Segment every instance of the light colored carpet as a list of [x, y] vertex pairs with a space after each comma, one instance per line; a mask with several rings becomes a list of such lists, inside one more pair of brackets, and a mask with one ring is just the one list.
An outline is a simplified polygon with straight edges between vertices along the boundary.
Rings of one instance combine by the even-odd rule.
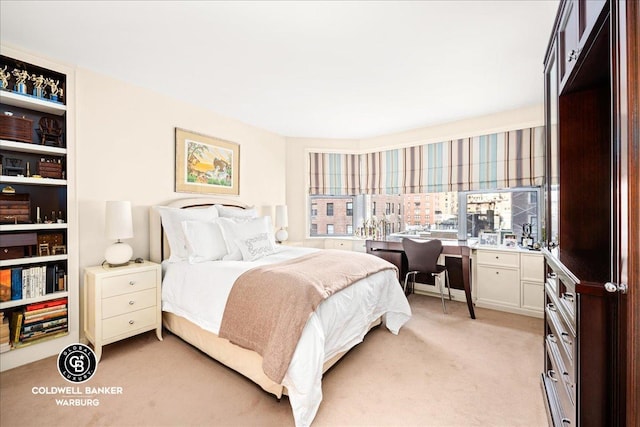
[[[324, 398], [313, 426], [547, 426], [538, 374], [543, 370], [542, 320], [483, 309], [476, 309], [477, 320], [470, 320], [465, 303], [448, 302], [449, 314], [442, 314], [440, 299], [412, 294], [409, 298], [414, 315], [396, 337], [383, 327], [372, 330], [366, 339], [325, 375], [323, 382]], [[54, 396], [33, 395], [32, 387], [72, 386], [59, 376], [54, 356], [0, 374], [0, 426], [283, 426], [294, 425], [288, 400], [284, 397], [280, 402], [240, 375], [216, 362], [176, 337], [167, 333], [163, 342], [158, 341], [153, 331], [106, 347], [94, 378], [78, 387], [114, 386], [123, 388], [123, 395], [101, 396], [97, 407], [57, 407]]]

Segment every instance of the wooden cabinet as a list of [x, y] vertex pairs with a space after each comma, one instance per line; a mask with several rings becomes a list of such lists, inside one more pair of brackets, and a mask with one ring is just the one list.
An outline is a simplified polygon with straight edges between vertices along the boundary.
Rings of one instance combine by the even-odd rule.
[[[638, 254], [639, 249], [638, 152], [638, 42], [640, 9], [637, 2], [613, 1], [562, 0], [545, 60], [545, 121], [547, 136], [546, 224], [548, 228], [544, 253], [546, 276], [545, 291], [544, 369], [541, 380], [550, 425], [557, 426], [639, 425], [637, 398], [640, 394], [636, 373], [640, 350], [638, 312], [640, 307]], [[577, 45], [575, 61], [569, 56]]]
[[579, 67], [586, 55], [582, 54], [589, 49], [593, 38], [603, 24], [606, 13], [607, 0], [580, 0], [563, 2], [560, 16], [560, 20], [557, 32], [557, 45], [559, 61], [559, 79], [562, 87], [567, 84], [574, 68]]
[[[11, 326], [13, 333], [11, 349], [0, 354], [0, 369], [5, 370], [56, 354], [67, 345], [79, 341], [79, 315], [77, 233], [77, 210], [75, 193], [74, 146], [74, 69], [3, 46], [0, 58], [0, 68], [9, 74], [7, 87], [0, 91], [0, 112], [3, 118], [0, 128], [1, 195], [0, 200], [0, 233], [3, 243], [0, 270], [11, 273], [9, 286], [13, 285], [10, 300], [0, 301], [0, 309], [6, 319], [15, 319]], [[32, 330], [39, 328], [46, 332], [38, 336], [28, 333], [23, 321], [21, 326], [17, 319], [28, 311], [54, 300], [64, 302], [67, 314], [54, 320], [63, 325], [66, 315], [66, 328], [52, 327], [53, 323], [30, 325]], [[4, 247], [6, 242], [21, 242], [16, 246]]]
[[543, 284], [544, 268], [542, 255], [538, 252], [532, 253], [509, 249], [498, 249], [476, 248], [475, 253], [475, 278], [473, 282], [476, 284], [476, 306], [538, 317], [542, 317], [543, 309]]
[[131, 264], [123, 267], [105, 267], [99, 266], [87, 268], [85, 272], [84, 304], [85, 308], [85, 333], [88, 340], [93, 344], [97, 359], [100, 360], [103, 346], [147, 331], [155, 329], [158, 339], [162, 341], [161, 290], [161, 268], [159, 264], [148, 262]]

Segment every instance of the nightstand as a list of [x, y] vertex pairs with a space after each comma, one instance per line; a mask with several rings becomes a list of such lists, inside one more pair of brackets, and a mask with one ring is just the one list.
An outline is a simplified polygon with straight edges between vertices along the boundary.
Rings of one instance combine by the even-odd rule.
[[141, 263], [131, 263], [126, 266], [119, 267], [97, 266], [85, 268], [84, 293], [84, 329], [86, 337], [93, 345], [97, 360], [100, 360], [103, 346], [150, 330], [155, 329], [157, 338], [162, 341], [161, 290], [161, 265], [146, 261]]

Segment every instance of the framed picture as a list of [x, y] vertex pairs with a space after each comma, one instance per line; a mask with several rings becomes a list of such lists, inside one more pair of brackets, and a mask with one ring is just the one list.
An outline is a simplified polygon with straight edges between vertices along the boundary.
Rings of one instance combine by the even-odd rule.
[[505, 234], [503, 238], [503, 245], [508, 248], [517, 248], [518, 244], [517, 236], [514, 234]]
[[175, 192], [239, 195], [239, 144], [177, 128], [175, 132]]
[[498, 246], [499, 242], [499, 233], [481, 231], [479, 238], [479, 244], [485, 246]]

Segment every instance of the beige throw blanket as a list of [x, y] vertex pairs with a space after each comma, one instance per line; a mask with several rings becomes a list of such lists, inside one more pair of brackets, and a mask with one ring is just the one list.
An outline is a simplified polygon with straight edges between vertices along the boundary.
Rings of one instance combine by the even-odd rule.
[[281, 384], [287, 370], [302, 332], [309, 318], [320, 303], [333, 294], [363, 278], [386, 269], [396, 269], [394, 265], [380, 258], [362, 253], [333, 250], [324, 250], [279, 263], [254, 268], [242, 274], [235, 282], [229, 296], [222, 319], [219, 335], [237, 345], [255, 351], [263, 357], [263, 370], [268, 377], [277, 383]]

